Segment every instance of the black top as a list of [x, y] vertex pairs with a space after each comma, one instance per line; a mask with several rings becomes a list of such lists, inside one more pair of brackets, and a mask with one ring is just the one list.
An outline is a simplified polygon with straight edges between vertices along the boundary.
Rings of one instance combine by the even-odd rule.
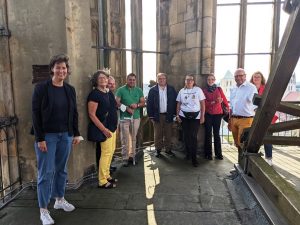
[[[52, 85], [52, 80], [47, 80], [36, 85], [33, 93], [32, 100], [32, 109], [33, 129], [36, 141], [40, 142], [45, 140], [45, 133], [49, 133], [52, 132], [54, 125], [60, 123], [53, 118], [53, 112], [65, 114], [61, 117], [66, 118], [67, 130], [70, 136], [80, 136], [78, 128], [78, 115], [76, 99], [76, 93], [74, 87], [64, 82], [63, 84], [64, 94], [58, 98], [64, 98], [65, 100], [62, 100], [62, 102], [57, 102], [57, 97], [54, 97], [58, 94], [55, 90], [57, 89]], [[60, 104], [60, 109], [56, 107]], [[67, 104], [64, 103], [66, 99]], [[64, 106], [61, 104], [66, 104]]]
[[118, 119], [117, 114], [117, 105], [114, 94], [110, 91], [106, 93], [103, 92], [97, 89], [93, 89], [90, 93], [87, 100], [88, 102], [90, 101], [97, 102], [98, 106], [96, 111], [96, 115], [97, 117], [104, 126], [111, 131], [114, 132], [117, 128]]
[[50, 118], [49, 119], [49, 124], [47, 132], [52, 133], [67, 132], [68, 130], [68, 101], [64, 87], [59, 87], [51, 85], [53, 86], [53, 95], [54, 99], [53, 103], [53, 107]]

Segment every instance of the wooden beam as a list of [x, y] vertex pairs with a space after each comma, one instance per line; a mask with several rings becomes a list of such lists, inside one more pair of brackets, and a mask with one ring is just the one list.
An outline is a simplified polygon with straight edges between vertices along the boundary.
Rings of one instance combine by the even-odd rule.
[[273, 144], [280, 145], [295, 146], [299, 146], [300, 144], [300, 137], [293, 137], [275, 136], [265, 136], [265, 138], [263, 140], [263, 144]]
[[270, 125], [269, 130], [268, 128], [268, 133], [271, 133], [285, 131], [291, 130], [298, 129], [300, 128], [300, 119], [296, 119], [298, 120], [292, 120], [284, 122], [277, 123]]
[[272, 66], [270, 74], [261, 102], [260, 106], [257, 110], [249, 135], [247, 142], [244, 148], [249, 152], [257, 153], [260, 147], [263, 142], [263, 139], [267, 132], [268, 128], [277, 109], [298, 61], [300, 54], [300, 43], [299, 39], [300, 33], [300, 6], [298, 5], [291, 14], [288, 22], [279, 48], [276, 54], [274, 62]]
[[300, 117], [300, 106], [298, 105], [297, 105], [290, 103], [281, 102], [278, 107], [277, 110], [278, 111], [291, 115], [295, 116]]

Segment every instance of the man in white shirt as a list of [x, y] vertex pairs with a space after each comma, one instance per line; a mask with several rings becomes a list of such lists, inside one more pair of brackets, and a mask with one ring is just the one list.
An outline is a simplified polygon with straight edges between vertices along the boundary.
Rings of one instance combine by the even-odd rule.
[[153, 123], [154, 129], [154, 139], [156, 151], [156, 157], [160, 157], [160, 153], [164, 147], [167, 155], [174, 156], [174, 154], [171, 150], [171, 141], [172, 125], [173, 119], [176, 114], [176, 98], [177, 94], [174, 88], [167, 84], [167, 74], [163, 73], [158, 73], [157, 78], [157, 85], [156, 85], [150, 89], [147, 100], [147, 113], [149, 117]]
[[250, 127], [251, 127], [255, 113], [255, 110], [257, 106], [253, 105], [252, 101], [254, 94], [257, 94], [257, 90], [255, 86], [251, 83], [246, 80], [246, 74], [244, 69], [238, 68], [234, 74], [236, 85], [230, 92], [230, 102], [231, 114], [228, 126], [232, 132], [235, 144], [238, 148], [239, 154], [239, 160], [242, 154], [242, 149], [240, 141], [240, 138], [244, 129]]

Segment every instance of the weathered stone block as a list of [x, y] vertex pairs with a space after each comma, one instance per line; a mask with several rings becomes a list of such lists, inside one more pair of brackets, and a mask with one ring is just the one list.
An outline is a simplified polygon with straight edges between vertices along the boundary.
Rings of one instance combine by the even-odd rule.
[[194, 32], [186, 34], [186, 48], [187, 48], [201, 47], [201, 32]]
[[180, 23], [170, 26], [170, 40], [171, 46], [173, 49], [174, 50], [182, 49], [185, 48], [185, 23]]
[[182, 63], [186, 65], [189, 64], [189, 65], [194, 64], [196, 65], [199, 64], [200, 55], [201, 51], [200, 48], [193, 48], [191, 49], [185, 49], [187, 50], [183, 51], [182, 56]]
[[169, 11], [170, 13], [169, 9], [170, 5], [169, 7], [169, 1], [167, 1], [161, 2], [160, 0], [159, 5], [159, 15], [157, 15], [159, 20], [159, 24], [162, 26], [168, 26], [169, 24]]
[[162, 39], [158, 41], [158, 51], [168, 52], [169, 48], [169, 39]]
[[176, 12], [181, 13], [185, 13], [187, 8], [187, 4], [186, 0], [177, 0], [177, 9], [178, 11]]
[[195, 32], [197, 28], [197, 20], [193, 19], [193, 20], [186, 21], [186, 33]]
[[177, 16], [177, 22], [180, 23], [184, 21], [184, 13], [179, 13]]
[[[205, 32], [205, 35], [203, 35], [202, 45], [204, 45], [201, 47], [208, 48], [212, 46], [213, 34], [212, 32]], [[205, 31], [212, 30], [213, 24], [213, 18], [211, 17], [205, 17], [207, 18], [203, 18], [203, 30]]]
[[185, 21], [190, 20], [195, 18], [197, 14], [196, 15], [197, 10], [196, 12], [197, 8], [197, 3], [193, 2], [191, 2], [187, 4], [187, 9], [185, 14], [184, 15], [184, 19]]
[[173, 56], [172, 54], [170, 62], [172, 73], [174, 73], [178, 72], [180, 67], [181, 67], [182, 61], [182, 55], [181, 50], [180, 52], [176, 52]]
[[169, 39], [170, 31], [169, 26], [161, 26], [159, 32], [160, 32], [159, 34], [159, 38], [162, 39]]
[[177, 9], [177, 0], [170, 0], [169, 11], [169, 24], [172, 25], [177, 23], [178, 22], [177, 19], [177, 14], [178, 16]]

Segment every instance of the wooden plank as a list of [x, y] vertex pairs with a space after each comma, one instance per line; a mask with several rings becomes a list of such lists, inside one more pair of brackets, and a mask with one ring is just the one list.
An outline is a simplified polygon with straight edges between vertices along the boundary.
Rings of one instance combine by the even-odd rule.
[[278, 145], [295, 146], [299, 146], [300, 144], [300, 137], [293, 137], [275, 136], [265, 136], [265, 138], [263, 140], [263, 144], [273, 144]]
[[298, 5], [292, 13], [287, 24], [280, 46], [276, 54], [274, 62], [272, 65], [271, 71], [261, 102], [260, 106], [257, 110], [249, 135], [247, 143], [244, 147], [250, 152], [257, 153], [260, 147], [263, 142], [263, 138], [266, 133], [274, 115], [277, 109], [298, 61], [300, 54], [300, 43], [299, 39], [300, 33], [300, 6]]
[[292, 120], [284, 122], [277, 123], [270, 125], [269, 130], [268, 128], [268, 133], [271, 133], [285, 131], [291, 130], [298, 129], [300, 128], [300, 119], [296, 119], [298, 120]]
[[300, 117], [300, 106], [298, 105], [297, 105], [290, 103], [281, 102], [278, 107], [277, 110], [278, 111], [291, 115], [295, 116]]

